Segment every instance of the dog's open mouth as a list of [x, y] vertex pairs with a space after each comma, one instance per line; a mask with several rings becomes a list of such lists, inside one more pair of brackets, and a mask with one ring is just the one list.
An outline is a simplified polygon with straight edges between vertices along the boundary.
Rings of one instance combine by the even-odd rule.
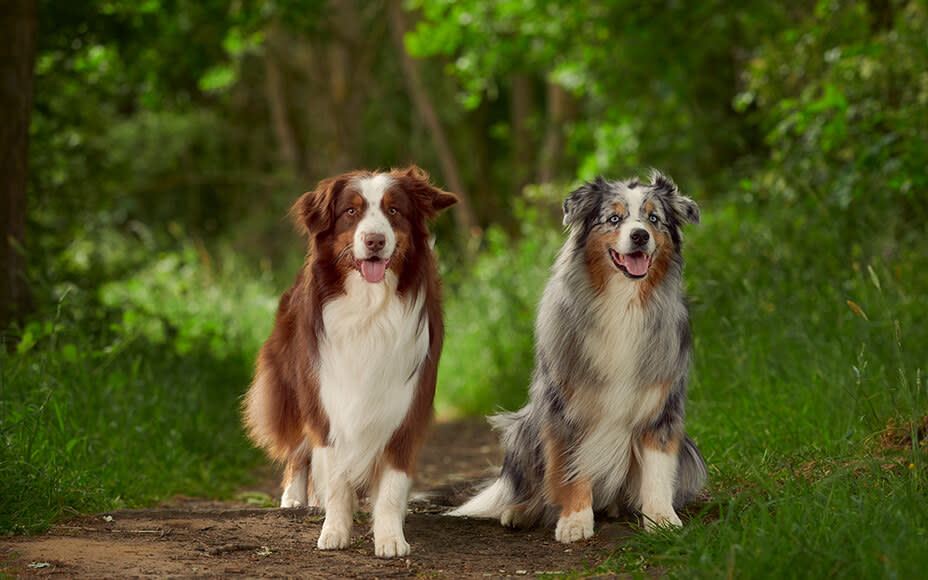
[[355, 261], [355, 266], [367, 282], [372, 283], [380, 282], [384, 277], [388, 266], [391, 260], [374, 257], [369, 259]]
[[611, 259], [618, 269], [622, 271], [627, 276], [631, 278], [643, 278], [647, 273], [651, 264], [651, 256], [643, 252], [636, 252], [628, 254], [620, 254], [610, 248], [609, 251]]

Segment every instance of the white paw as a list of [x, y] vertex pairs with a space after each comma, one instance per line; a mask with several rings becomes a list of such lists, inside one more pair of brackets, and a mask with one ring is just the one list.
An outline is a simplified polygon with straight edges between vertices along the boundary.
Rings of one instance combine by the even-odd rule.
[[589, 538], [593, 535], [594, 529], [594, 517], [591, 507], [559, 518], [555, 532], [555, 537], [557, 541], [564, 543], [569, 543]]
[[297, 483], [291, 483], [284, 491], [282, 495], [280, 504], [282, 508], [289, 508], [302, 507], [307, 505], [307, 493], [304, 481], [302, 487]]
[[349, 546], [350, 533], [346, 531], [333, 529], [324, 525], [317, 543], [318, 550], [328, 550], [345, 549]]
[[668, 511], [643, 512], [644, 527], [646, 531], [651, 532], [662, 527], [682, 527], [682, 522], [676, 513], [672, 509]]
[[306, 497], [307, 493], [306, 484], [306, 469], [301, 472], [294, 475], [293, 480], [284, 488], [284, 492], [280, 499], [280, 507], [302, 507], [307, 505]]
[[292, 508], [303, 507], [304, 504], [299, 501], [298, 499], [285, 496], [280, 499], [281, 500], [280, 504], [281, 508]]
[[375, 533], [375, 556], [383, 558], [389, 558], [400, 557], [408, 555], [410, 551], [409, 545], [402, 535], [390, 535], [384, 538], [378, 537]]

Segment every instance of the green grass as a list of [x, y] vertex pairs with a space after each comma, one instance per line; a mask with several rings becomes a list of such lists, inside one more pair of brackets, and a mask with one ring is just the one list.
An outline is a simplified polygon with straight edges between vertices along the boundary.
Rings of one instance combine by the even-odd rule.
[[100, 287], [101, 304], [75, 290], [64, 294], [54, 317], [27, 325], [16, 353], [0, 350], [2, 386], [0, 446], [0, 534], [38, 532], [65, 515], [148, 505], [173, 494], [226, 496], [245, 482], [259, 457], [244, 439], [238, 414], [239, 398], [248, 384], [261, 335], [269, 331], [274, 306], [269, 281], [231, 267], [215, 273], [191, 247], [178, 252], [157, 255], [148, 266]]

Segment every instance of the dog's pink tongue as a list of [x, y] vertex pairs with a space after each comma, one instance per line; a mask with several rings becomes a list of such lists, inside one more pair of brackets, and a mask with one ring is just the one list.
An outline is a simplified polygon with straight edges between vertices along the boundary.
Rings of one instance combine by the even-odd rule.
[[379, 282], [384, 278], [387, 265], [386, 260], [361, 260], [361, 274], [367, 282], [374, 283]]
[[630, 254], [623, 255], [623, 263], [627, 271], [634, 276], [642, 276], [646, 274], [648, 270], [650, 261], [647, 255], [642, 252], [637, 252]]

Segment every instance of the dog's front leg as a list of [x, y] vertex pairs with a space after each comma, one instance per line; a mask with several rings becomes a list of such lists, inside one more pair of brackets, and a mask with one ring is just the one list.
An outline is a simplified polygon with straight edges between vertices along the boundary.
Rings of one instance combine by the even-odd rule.
[[322, 447], [314, 450], [312, 459], [314, 480], [325, 482], [323, 488], [318, 490], [322, 494], [326, 514], [321, 533], [316, 546], [321, 550], [342, 549], [347, 548], [349, 544], [356, 494], [349, 484], [343, 473], [336, 469], [336, 462], [332, 460], [333, 451], [331, 447]]
[[373, 530], [376, 556], [386, 558], [398, 557], [408, 555], [410, 550], [409, 544], [405, 540], [403, 525], [406, 514], [408, 497], [411, 481], [405, 472], [397, 470], [389, 466], [384, 468], [380, 476], [374, 500], [373, 511]]
[[545, 482], [546, 494], [550, 501], [561, 508], [554, 536], [558, 542], [568, 543], [592, 537], [594, 530], [594, 515], [592, 507], [592, 486], [589, 478], [581, 476], [570, 477], [567, 470], [568, 452], [562, 438], [549, 429], [544, 433], [546, 462], [545, 469]]
[[640, 500], [645, 529], [651, 531], [660, 526], [666, 525], [681, 526], [682, 522], [674, 510], [673, 505], [674, 489], [678, 462], [679, 438], [675, 437], [663, 440], [658, 437], [652, 437], [647, 433], [643, 439], [640, 460]]
[[556, 541], [567, 543], [589, 538], [594, 534], [594, 514], [592, 508], [592, 492], [590, 483], [588, 479], [580, 479], [565, 484], [561, 487], [562, 501], [558, 504], [561, 509], [555, 532]]

